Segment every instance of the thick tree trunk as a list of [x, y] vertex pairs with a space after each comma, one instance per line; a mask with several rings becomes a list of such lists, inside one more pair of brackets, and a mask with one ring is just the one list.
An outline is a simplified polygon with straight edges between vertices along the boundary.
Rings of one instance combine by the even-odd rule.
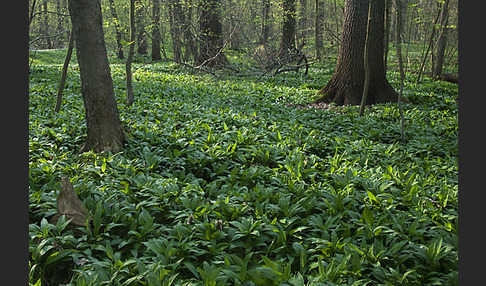
[[359, 105], [362, 94], [365, 73], [363, 60], [368, 7], [368, 0], [347, 0], [345, 3], [345, 16], [343, 26], [342, 36], [336, 67], [333, 75], [325, 87], [318, 91], [318, 95], [322, 95], [316, 102], [333, 102], [339, 105]]
[[321, 0], [315, 0], [315, 42], [316, 58], [319, 60], [323, 59], [322, 58], [323, 38], [322, 29], [322, 25], [324, 17], [324, 4], [325, 2]]
[[296, 9], [295, 0], [282, 0], [283, 16], [282, 37], [280, 45], [280, 50], [279, 57], [283, 58], [287, 56], [291, 50], [295, 49], [296, 21], [295, 17]]
[[398, 98], [398, 95], [394, 89], [389, 83], [386, 77], [386, 72], [384, 66], [384, 20], [385, 0], [372, 0], [373, 2], [371, 13], [371, 23], [369, 39], [370, 49], [369, 57], [370, 79], [370, 89], [366, 104], [390, 102], [396, 102]]
[[442, 73], [443, 65], [444, 61], [444, 57], [447, 41], [447, 32], [448, 16], [448, 12], [449, 0], [445, 0], [442, 7], [440, 22], [441, 28], [437, 45], [436, 59], [434, 61], [435, 65], [433, 66], [432, 77], [437, 79]]
[[160, 27], [160, 0], [152, 0], [152, 18], [153, 22], [152, 33], [152, 38], [151, 55], [152, 61], [157, 61], [161, 60], [160, 45], [160, 41], [161, 39], [159, 25]]
[[117, 55], [118, 59], [124, 59], [123, 48], [121, 41], [122, 38], [120, 24], [116, 10], [114, 4], [114, 0], [110, 0], [109, 3], [110, 8], [112, 16], [115, 22], [115, 25], [116, 39], [118, 51]]
[[81, 83], [81, 89], [86, 113], [87, 133], [86, 143], [83, 147], [82, 151], [92, 150], [96, 152], [106, 151], [117, 152], [122, 149], [124, 139], [124, 135], [116, 103], [110, 69], [107, 55], [102, 26], [102, 20], [100, 0], [69, 0], [69, 7], [73, 34], [75, 38], [76, 51], [77, 59], [79, 64]]
[[220, 67], [227, 64], [227, 60], [222, 50], [223, 48], [223, 41], [221, 20], [221, 0], [202, 0], [200, 3], [201, 14], [199, 20], [201, 36], [201, 40], [199, 50], [199, 56], [197, 61], [198, 65], [205, 65], [213, 67]]
[[135, 0], [130, 0], [129, 16], [130, 24], [130, 41], [129, 52], [128, 57], [126, 63], [126, 95], [127, 105], [130, 106], [132, 105], [134, 100], [134, 96], [132, 80], [132, 71], [131, 67], [133, 59], [134, 53], [134, 49], [136, 33], [135, 16]]
[[[365, 76], [364, 63], [364, 48], [366, 36], [368, 1], [360, 0], [347, 0], [345, 4], [345, 16], [342, 37], [336, 68], [333, 75], [327, 85], [321, 89], [317, 94], [322, 96], [315, 101], [319, 102], [333, 102], [339, 105], [359, 105], [361, 101]], [[397, 95], [386, 79], [383, 60], [384, 6], [384, 0], [372, 0], [377, 2], [372, 7], [372, 19], [370, 28], [369, 41], [370, 48], [369, 53], [369, 66], [370, 72], [368, 98], [367, 96], [366, 105], [385, 102], [393, 102], [397, 100]]]

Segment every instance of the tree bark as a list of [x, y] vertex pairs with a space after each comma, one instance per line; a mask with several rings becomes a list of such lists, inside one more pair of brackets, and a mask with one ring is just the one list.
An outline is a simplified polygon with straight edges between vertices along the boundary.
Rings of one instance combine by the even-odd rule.
[[325, 87], [318, 91], [318, 95], [322, 96], [315, 101], [320, 102], [333, 102], [339, 105], [359, 105], [362, 94], [365, 73], [363, 56], [366, 33], [366, 28], [368, 5], [368, 0], [347, 0], [345, 3], [345, 14], [341, 42], [339, 49], [337, 63], [333, 75]]
[[322, 25], [324, 17], [324, 4], [325, 2], [321, 0], [315, 0], [315, 42], [316, 58], [320, 61], [322, 58], [322, 54], [321, 56], [323, 46], [323, 42]]
[[[341, 43], [339, 50], [337, 64], [333, 75], [325, 87], [319, 90], [317, 94], [322, 96], [315, 101], [317, 102], [333, 102], [339, 105], [359, 105], [361, 101], [365, 76], [364, 61], [364, 48], [366, 36], [368, 1], [360, 0], [347, 0], [345, 3], [345, 15]], [[376, 103], [393, 102], [397, 100], [397, 95], [386, 79], [383, 60], [384, 6], [384, 0], [372, 0], [377, 2], [372, 7], [372, 18], [369, 36], [369, 66], [370, 72], [368, 97], [365, 104], [368, 105]]]
[[182, 23], [181, 18], [181, 5], [180, 0], [168, 0], [169, 19], [170, 29], [172, 41], [173, 51], [173, 57], [175, 62], [180, 63], [182, 60], [182, 50], [181, 31], [181, 27]]
[[300, 0], [300, 13], [299, 22], [300, 38], [300, 42], [298, 46], [300, 47], [304, 47], [306, 43], [307, 30], [307, 0]]
[[62, 73], [60, 81], [58, 88], [57, 99], [55, 110], [57, 114], [60, 110], [61, 105], [62, 101], [62, 97], [65, 84], [65, 79], [66, 81], [68, 67], [72, 56], [72, 53], [74, 45], [74, 39], [72, 31], [71, 32], [69, 38], [69, 43], [67, 52], [63, 66]]
[[438, 41], [437, 46], [436, 58], [434, 62], [436, 64], [433, 66], [432, 77], [435, 78], [439, 78], [442, 73], [443, 65], [444, 61], [444, 57], [447, 41], [447, 28], [448, 20], [449, 0], [445, 0], [442, 7], [440, 22], [441, 28]]
[[261, 32], [261, 44], [266, 48], [268, 42], [269, 34], [269, 27], [268, 23], [270, 10], [271, 6], [270, 5], [270, 0], [262, 0], [262, 13]]
[[401, 46], [402, 38], [401, 40], [402, 34], [403, 21], [402, 12], [402, 5], [401, 0], [395, 0], [396, 6], [396, 36], [395, 40], [400, 73], [400, 92], [398, 98], [398, 104], [401, 120], [401, 140], [404, 141], [404, 133], [405, 123], [403, 111], [401, 104], [403, 92], [404, 83], [405, 79], [405, 74], [402, 56]]
[[116, 103], [111, 75], [106, 49], [102, 24], [102, 17], [100, 0], [69, 0], [69, 8], [73, 34], [75, 38], [76, 52], [80, 72], [81, 84], [81, 90], [86, 113], [87, 137], [85, 144], [82, 149], [82, 151], [92, 150], [96, 152], [106, 151], [117, 152], [121, 150], [125, 139]]
[[396, 102], [398, 98], [398, 95], [394, 89], [389, 83], [386, 77], [386, 72], [384, 66], [384, 20], [385, 0], [372, 0], [374, 5], [371, 5], [371, 13], [372, 13], [369, 39], [370, 43], [369, 63], [370, 73], [370, 91], [367, 100], [367, 104], [390, 102]]
[[44, 0], [42, 4], [43, 12], [43, 16], [42, 33], [45, 38], [46, 48], [48, 49], [52, 49], [53, 47], [52, 39], [49, 36], [49, 25], [48, 6], [48, 1], [46, 0]]
[[[61, 9], [61, 2], [60, 0], [56, 0], [56, 4], [57, 18], [58, 22], [57, 23], [57, 27], [56, 29], [58, 34], [62, 34], [61, 33], [63, 29], [63, 17]], [[63, 46], [64, 40], [62, 36], [58, 36], [56, 44], [57, 48], [61, 48]]]
[[183, 18], [183, 22], [184, 32], [183, 30], [185, 47], [184, 60], [188, 63], [192, 57], [194, 61], [197, 57], [197, 48], [191, 26], [193, 15], [192, 11], [193, 9], [192, 4], [192, 0], [186, 0], [185, 10], [183, 13], [184, 17]]
[[418, 74], [416, 82], [420, 82], [421, 78], [426, 62], [427, 62], [428, 54], [432, 47], [435, 34], [436, 30], [435, 26], [437, 23], [440, 15], [440, 11], [437, 15], [437, 16], [433, 23], [432, 28], [431, 34], [429, 40], [429, 42], [427, 46], [427, 49], [425, 50], [421, 65], [419, 68]]
[[197, 61], [198, 65], [204, 65], [212, 67], [221, 67], [227, 64], [227, 59], [223, 52], [223, 41], [221, 19], [221, 0], [202, 0], [200, 3], [200, 9], [201, 13], [199, 21], [201, 36], [198, 59]]
[[124, 59], [123, 47], [121, 41], [122, 37], [120, 24], [119, 20], [114, 4], [114, 0], [109, 0], [109, 5], [111, 12], [113, 20], [114, 18], [115, 24], [116, 39], [118, 51], [117, 55], [118, 59]]
[[390, 34], [391, 28], [390, 30], [391, 20], [391, 8], [392, 0], [386, 0], [385, 5], [385, 27], [384, 38], [384, 69], [386, 73], [387, 68], [389, 47], [390, 38]]
[[360, 106], [359, 115], [360, 116], [364, 115], [364, 109], [367, 99], [369, 91], [370, 81], [370, 66], [369, 62], [370, 48], [371, 29], [373, 13], [372, 12], [372, 6], [374, 5], [373, 1], [369, 1], [368, 19], [367, 24], [366, 37], [365, 41], [364, 58], [364, 63], [365, 77], [364, 81], [363, 94], [361, 100]]
[[296, 21], [295, 17], [296, 9], [295, 0], [282, 0], [283, 16], [282, 37], [280, 45], [280, 49], [279, 56], [281, 58], [287, 57], [291, 50], [295, 49]]
[[159, 25], [160, 27], [160, 0], [152, 0], [152, 18], [153, 22], [152, 33], [152, 38], [151, 55], [152, 61], [157, 61], [161, 60], [160, 45], [160, 43], [161, 39]]
[[136, 6], [136, 12], [135, 10], [136, 18], [136, 23], [138, 35], [137, 36], [137, 53], [140, 55], [147, 55], [148, 53], [148, 46], [145, 31], [145, 24], [143, 16], [144, 16], [144, 4], [142, 4], [137, 8]]
[[132, 78], [132, 71], [131, 67], [133, 59], [136, 33], [135, 16], [135, 0], [130, 0], [129, 16], [130, 20], [130, 39], [129, 52], [128, 57], [126, 63], [126, 95], [127, 105], [130, 106], [132, 105], [134, 100], [134, 96]]

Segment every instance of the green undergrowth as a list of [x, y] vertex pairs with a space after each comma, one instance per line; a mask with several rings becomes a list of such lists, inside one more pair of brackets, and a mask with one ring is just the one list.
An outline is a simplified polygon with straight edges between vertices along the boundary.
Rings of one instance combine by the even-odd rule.
[[[274, 77], [242, 76], [221, 72], [217, 78], [169, 63], [135, 63], [134, 68], [135, 103], [130, 107], [125, 105], [124, 64], [111, 64], [116, 97], [127, 138], [123, 151], [118, 153], [79, 153], [86, 131], [77, 64], [71, 61], [61, 112], [54, 113], [57, 86], [64, 55], [59, 52], [31, 65], [29, 91], [29, 285], [327, 285], [457, 285], [458, 246], [457, 86], [425, 79], [422, 83], [406, 82], [404, 94], [411, 102], [404, 104], [405, 142], [400, 141], [399, 110], [395, 104], [380, 104], [367, 109], [364, 117], [358, 117], [358, 107], [335, 107], [328, 110], [300, 109], [287, 105], [308, 103], [331, 76], [334, 63], [313, 66], [308, 76], [285, 72]], [[73, 228], [61, 219], [55, 226], [48, 221], [56, 212], [56, 200], [62, 176], [69, 176], [76, 191], [94, 219], [89, 226]], [[399, 87], [398, 73], [390, 71], [388, 77], [393, 86]]]

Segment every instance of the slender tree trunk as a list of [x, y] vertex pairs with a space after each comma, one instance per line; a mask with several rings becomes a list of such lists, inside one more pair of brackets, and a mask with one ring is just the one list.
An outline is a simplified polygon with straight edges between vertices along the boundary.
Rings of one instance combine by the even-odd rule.
[[29, 35], [30, 33], [30, 29], [34, 16], [35, 8], [36, 4], [36, 0], [33, 0], [32, 3], [32, 4], [29, 11], [29, 20], [28, 24], [29, 30]]
[[170, 0], [168, 3], [170, 29], [172, 41], [174, 62], [175, 61], [179, 63], [182, 62], [182, 54], [181, 27], [182, 23], [180, 13], [181, 15], [181, 5], [180, 0]]
[[315, 43], [316, 57], [319, 61], [320, 60], [322, 59], [322, 55], [321, 55], [323, 47], [323, 42], [322, 25], [324, 17], [324, 4], [325, 2], [321, 0], [315, 0]]
[[444, 57], [447, 41], [447, 32], [448, 16], [448, 12], [449, 0], [445, 0], [442, 7], [441, 16], [440, 20], [441, 28], [437, 45], [437, 49], [435, 63], [432, 74], [433, 78], [438, 78], [442, 73], [443, 65], [444, 61]]
[[42, 33], [45, 38], [46, 48], [48, 49], [52, 49], [53, 47], [52, 39], [49, 36], [49, 24], [48, 5], [48, 1], [46, 0], [44, 0], [42, 4], [43, 10], [43, 16]]
[[[57, 18], [58, 22], [57, 23], [57, 29], [56, 27], [57, 32], [55, 33], [61, 34], [61, 33], [63, 30], [63, 19], [61, 7], [61, 2], [60, 0], [56, 0], [56, 4]], [[57, 39], [56, 44], [57, 48], [61, 48], [63, 45], [64, 40], [62, 36], [59, 36]]]
[[373, 15], [372, 10], [372, 6], [377, 3], [373, 3], [373, 1], [369, 1], [368, 19], [367, 26], [365, 45], [364, 54], [364, 64], [365, 76], [363, 90], [363, 94], [361, 100], [360, 106], [359, 115], [360, 116], [364, 115], [364, 109], [367, 99], [369, 91], [370, 81], [370, 71], [371, 73], [369, 61], [370, 47], [370, 40], [372, 20]]
[[118, 59], [124, 59], [123, 48], [121, 41], [122, 37], [120, 24], [119, 20], [114, 4], [114, 0], [109, 0], [109, 5], [111, 12], [113, 20], [114, 18], [115, 24], [116, 39], [118, 51], [117, 55]]
[[231, 49], [237, 50], [240, 49], [240, 40], [239, 36], [238, 29], [236, 29], [237, 24], [235, 19], [235, 15], [236, 3], [233, 2], [233, 0], [227, 0], [228, 5], [229, 21], [229, 37], [230, 37], [229, 41]]
[[126, 61], [126, 89], [127, 105], [130, 106], [133, 104], [134, 99], [134, 95], [132, 81], [132, 71], [131, 67], [133, 59], [134, 53], [134, 49], [136, 33], [135, 18], [135, 0], [130, 0], [129, 16], [130, 20], [130, 39], [129, 52], [128, 57]]
[[201, 14], [199, 20], [201, 39], [199, 50], [199, 57], [197, 61], [198, 65], [205, 65], [213, 67], [223, 66], [227, 64], [227, 59], [223, 52], [223, 40], [221, 20], [221, 0], [202, 0], [200, 3], [200, 10]]
[[160, 27], [160, 0], [152, 0], [152, 17], [153, 21], [152, 34], [152, 42], [151, 53], [152, 61], [157, 61], [161, 60], [160, 45], [160, 43], [161, 39], [159, 25]]
[[282, 0], [283, 16], [282, 37], [280, 46], [280, 50], [279, 57], [281, 58], [288, 57], [289, 51], [295, 49], [296, 21], [295, 17], [296, 9], [295, 0]]
[[145, 10], [143, 5], [140, 5], [137, 10], [137, 6], [135, 11], [136, 17], [136, 23], [138, 35], [137, 36], [137, 54], [142, 55], [147, 55], [148, 53], [148, 46], [145, 31], [145, 25], [144, 18], [143, 18]]
[[299, 22], [300, 36], [300, 40], [299, 47], [304, 47], [306, 43], [306, 39], [307, 33], [306, 34], [307, 24], [307, 0], [300, 0], [300, 13]]
[[432, 26], [432, 29], [427, 48], [424, 54], [423, 59], [421, 64], [416, 82], [420, 82], [421, 77], [426, 63], [427, 62], [428, 54], [432, 47], [435, 34], [436, 31], [435, 26], [437, 24], [440, 14], [439, 12]]
[[271, 8], [270, 4], [270, 0], [262, 0], [262, 12], [261, 33], [261, 44], [266, 48], [268, 42], [269, 34], [269, 24], [268, 26], [270, 8]]
[[104, 35], [102, 27], [102, 17], [100, 0], [69, 0], [69, 8], [73, 35], [75, 39], [76, 53], [79, 66], [81, 82], [81, 91], [84, 103], [86, 113], [87, 135], [86, 142], [82, 149], [84, 151], [92, 150], [96, 152], [106, 151], [117, 152], [121, 150], [124, 140], [124, 135], [116, 103], [110, 69], [105, 46]]
[[186, 4], [188, 4], [183, 8], [185, 8], [184, 17], [183, 22], [184, 20], [184, 32], [183, 30], [185, 47], [184, 61], [189, 62], [191, 58], [191, 56], [194, 61], [197, 57], [197, 48], [195, 42], [195, 41], [192, 30], [192, 24], [191, 26], [193, 15], [192, 11], [193, 9], [192, 4], [192, 0], [186, 0]]
[[60, 81], [58, 88], [57, 99], [55, 110], [56, 113], [58, 113], [60, 109], [62, 102], [62, 97], [65, 84], [65, 82], [69, 65], [72, 55], [72, 53], [74, 45], [74, 39], [72, 31], [71, 32], [69, 38], [69, 43], [67, 52], [63, 66], [62, 73]]
[[396, 35], [395, 40], [400, 73], [400, 92], [398, 98], [398, 104], [401, 120], [401, 140], [404, 141], [404, 127], [405, 122], [404, 118], [403, 109], [401, 104], [403, 92], [404, 83], [405, 79], [405, 74], [402, 56], [401, 45], [402, 39], [401, 41], [402, 34], [401, 32], [403, 27], [402, 6], [401, 0], [395, 0], [396, 6], [397, 7], [396, 12]]

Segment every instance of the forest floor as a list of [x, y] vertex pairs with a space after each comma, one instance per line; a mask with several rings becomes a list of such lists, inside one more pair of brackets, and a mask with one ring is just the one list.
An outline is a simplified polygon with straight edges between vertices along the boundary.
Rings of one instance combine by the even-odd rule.
[[[311, 103], [315, 93], [330, 78], [335, 62], [313, 65], [308, 74], [289, 72], [274, 76], [242, 75], [220, 72], [218, 78], [167, 62], [134, 64], [135, 103], [130, 107], [125, 104], [125, 66], [114, 60], [111, 69], [120, 116], [126, 132], [127, 142], [123, 151], [115, 154], [79, 153], [86, 134], [84, 109], [80, 91], [79, 70], [75, 58], [71, 62], [61, 111], [55, 114], [56, 95], [65, 51], [36, 51], [30, 70], [29, 101], [29, 285], [56, 285], [69, 282], [73, 285], [448, 285], [458, 285], [458, 199], [457, 84], [431, 81], [427, 76], [419, 85], [409, 73], [404, 92], [409, 102], [404, 104], [405, 140], [400, 141], [400, 116], [397, 104], [380, 104], [367, 108], [363, 117], [358, 116], [359, 106], [295, 109], [295, 105]], [[70, 228], [60, 219], [56, 225], [48, 222], [57, 211], [56, 202], [62, 176], [68, 176], [92, 217], [89, 227]], [[399, 73], [388, 71], [388, 79], [398, 89]], [[229, 57], [236, 64], [239, 58]]]

